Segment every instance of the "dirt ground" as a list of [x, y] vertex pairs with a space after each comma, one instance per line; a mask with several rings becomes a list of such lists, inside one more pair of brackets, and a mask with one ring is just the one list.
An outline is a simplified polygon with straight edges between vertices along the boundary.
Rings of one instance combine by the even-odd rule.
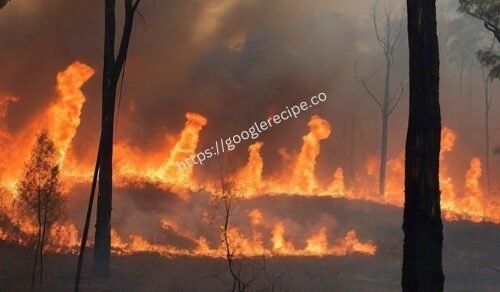
[[[327, 202], [338, 217], [351, 222], [379, 246], [376, 256], [353, 255], [342, 257], [305, 258], [281, 258], [257, 259], [243, 263], [246, 273], [255, 275], [256, 280], [252, 283], [250, 291], [400, 291], [401, 264], [402, 252], [401, 209], [364, 202], [350, 202], [343, 200], [319, 199], [317, 203], [324, 206]], [[88, 250], [84, 265], [84, 270], [81, 291], [229, 291], [229, 277], [224, 260], [182, 257], [178, 258], [167, 258], [154, 254], [137, 254], [129, 256], [113, 256], [112, 261], [112, 273], [110, 279], [98, 279], [90, 276], [92, 250]], [[445, 223], [444, 267], [446, 279], [445, 291], [497, 291], [500, 286], [500, 236], [500, 227], [492, 224], [478, 224], [467, 222]], [[2, 242], [0, 246], [0, 291], [29, 291], [32, 259], [32, 250]], [[72, 291], [76, 264], [76, 255], [48, 254], [46, 258], [46, 276], [44, 282], [44, 291]], [[273, 202], [248, 202], [253, 205]], [[262, 200], [280, 200], [275, 198]]]

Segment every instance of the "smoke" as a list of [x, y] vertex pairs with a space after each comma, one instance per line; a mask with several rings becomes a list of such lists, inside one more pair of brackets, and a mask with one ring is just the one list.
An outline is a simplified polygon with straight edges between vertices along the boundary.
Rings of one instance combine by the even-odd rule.
[[[125, 141], [143, 153], [156, 152], [166, 144], [165, 140], [183, 130], [185, 112], [196, 112], [207, 118], [208, 122], [201, 132], [198, 150], [212, 146], [215, 140], [233, 135], [285, 108], [309, 99], [320, 92], [327, 93], [328, 101], [302, 115], [296, 120], [289, 120], [263, 133], [259, 139], [264, 142], [261, 151], [264, 177], [272, 176], [284, 168], [278, 149], [286, 149], [285, 153], [298, 153], [302, 145], [302, 136], [308, 133], [308, 120], [316, 114], [330, 123], [332, 132], [328, 139], [321, 141], [321, 149], [315, 169], [319, 184], [328, 186], [337, 167], [342, 167], [348, 184], [355, 173], [365, 173], [365, 164], [370, 157], [378, 157], [381, 126], [379, 110], [356, 80], [355, 65], [361, 78], [369, 76], [368, 85], [380, 99], [383, 93], [384, 59], [376, 41], [371, 17], [375, 1], [287, 0], [224, 0], [166, 1], [143, 1], [136, 20], [127, 62], [118, 123], [117, 141]], [[10, 96], [0, 102], [0, 141], [5, 133], [17, 133], [31, 124], [32, 118], [56, 98], [56, 74], [76, 60], [86, 63], [97, 72], [82, 88], [87, 99], [82, 110], [81, 123], [71, 146], [72, 155], [88, 163], [95, 158], [100, 122], [100, 81], [103, 45], [103, 4], [99, 1], [25, 0], [10, 2], [0, 13], [0, 97]], [[482, 155], [482, 90], [477, 68], [472, 66], [471, 97], [459, 95], [456, 70], [447, 57], [451, 39], [460, 35], [452, 20], [459, 18], [447, 1], [440, 6], [439, 21], [441, 48], [441, 96], [444, 124], [457, 131], [458, 141], [454, 151], [447, 156], [449, 176], [463, 178], [472, 157]], [[172, 237], [155, 238], [166, 233], [159, 222], [167, 215], [195, 234], [207, 234], [207, 230], [214, 227], [202, 221], [214, 208], [207, 195], [193, 194], [197, 199], [186, 202], [169, 192], [152, 186], [139, 188], [119, 187], [116, 192], [112, 223], [124, 235], [142, 231], [150, 242], [168, 240]], [[326, 225], [333, 229], [339, 226], [338, 218], [318, 211], [322, 205], [317, 203], [293, 219], [289, 214], [297, 211], [294, 206], [263, 209], [270, 226], [282, 219], [288, 231], [304, 241], [310, 231]], [[408, 57], [404, 8], [399, 1], [387, 1], [386, 7], [391, 10], [395, 29], [402, 17], [402, 34], [395, 53], [391, 93], [396, 94], [400, 83], [408, 84]], [[390, 119], [389, 158], [395, 158], [403, 151], [408, 108], [407, 85], [402, 100]], [[205, 181], [218, 175], [219, 160], [213, 159], [195, 170], [195, 177]], [[85, 203], [87, 188], [80, 186], [73, 189], [72, 210]], [[246, 162], [248, 144], [241, 143], [234, 152], [235, 163], [240, 166]], [[237, 209], [236, 221], [249, 226], [247, 212], [258, 205]], [[498, 137], [500, 127], [498, 119], [492, 118], [492, 137]], [[382, 0], [377, 7], [378, 21], [383, 24], [384, 4]], [[78, 211], [73, 214], [77, 223], [84, 215]], [[117, 12], [122, 19], [121, 1], [117, 1]], [[497, 108], [492, 110], [491, 117], [499, 117]], [[1, 106], [8, 101], [8, 110], [4, 113]], [[498, 88], [494, 85], [491, 93], [497, 96]]]
[[[347, 17], [327, 1], [311, 1], [305, 4], [300, 1], [236, 1], [158, 1], [153, 3], [145, 3], [141, 8], [141, 17], [137, 16], [127, 67], [117, 135], [145, 149], [154, 148], [159, 138], [167, 132], [177, 132], [183, 125], [185, 111], [199, 112], [208, 118], [209, 122], [203, 133], [201, 146], [212, 143], [215, 138], [231, 135], [255, 121], [266, 118], [270, 111], [294, 104], [323, 91], [329, 94], [330, 103], [317, 111], [333, 119], [332, 109], [342, 105], [340, 95], [347, 95], [352, 78], [351, 70], [357, 27], [355, 20]], [[19, 101], [10, 107], [6, 121], [10, 130], [16, 131], [28, 122], [37, 109], [47, 104], [54, 96], [55, 74], [75, 60], [83, 61], [96, 70], [96, 75], [83, 87], [87, 98], [74, 148], [80, 156], [88, 155], [90, 141], [96, 141], [99, 123], [100, 76], [102, 52], [102, 8], [100, 3], [84, 3], [70, 4], [66, 1], [52, 0], [43, 5], [36, 1], [31, 5], [11, 3], [0, 18], [1, 32], [0, 92], [20, 97]], [[270, 132], [267, 144], [272, 145], [273, 140], [297, 140], [295, 146], [300, 145], [300, 132], [294, 129], [308, 120], [309, 116], [300, 121], [280, 127], [281, 138]], [[275, 148], [268, 146], [268, 157], [275, 157]], [[245, 147], [240, 147], [240, 154], [246, 155]], [[29, 47], [22, 40], [30, 41]], [[347, 68], [347, 75], [341, 68]], [[122, 12], [118, 4], [117, 11]]]

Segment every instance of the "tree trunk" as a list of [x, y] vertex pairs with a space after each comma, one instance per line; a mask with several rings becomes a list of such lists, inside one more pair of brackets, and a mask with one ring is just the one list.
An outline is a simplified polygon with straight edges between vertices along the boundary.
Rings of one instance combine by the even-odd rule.
[[[74, 292], [78, 292], [80, 286], [81, 272], [82, 268], [85, 249], [87, 241], [89, 228], [90, 224], [90, 218], [92, 213], [92, 209], [94, 201], [95, 193], [97, 182], [99, 169], [100, 157], [100, 148], [99, 146], [93, 177], [89, 199], [87, 210], [81, 242], [80, 249], [78, 257], [77, 268], [75, 277], [75, 281]], [[101, 144], [100, 142], [101, 138], [100, 137], [99, 144]]]
[[[383, 197], [385, 194], [386, 169], [387, 165], [387, 155], [388, 133], [388, 128], [390, 112], [390, 91], [391, 63], [392, 55], [386, 55], [386, 64], [384, 96], [383, 106], [382, 111], [382, 125], [381, 148], [380, 170], [379, 179], [379, 194]], [[390, 39], [390, 27], [388, 24], [388, 36]]]
[[463, 86], [464, 74], [465, 60], [461, 59], [463, 60], [460, 60], [459, 69], [458, 67], [459, 75], [459, 91], [460, 101], [463, 102]]
[[489, 125], [489, 112], [490, 108], [489, 106], [490, 102], [489, 93], [489, 77], [487, 76], [484, 81], [485, 82], [484, 87], [485, 85], [485, 164], [487, 187], [488, 195], [490, 191], [490, 148]]
[[105, 277], [109, 276], [111, 241], [111, 221], [112, 199], [112, 171], [113, 149], [113, 138], [115, 103], [117, 84], [122, 71], [127, 56], [128, 48], [132, 30], [134, 15], [140, 0], [136, 0], [134, 4], [131, 0], [124, 0], [125, 10], [125, 16], [123, 32], [118, 52], [115, 60], [115, 0], [105, 0], [105, 25], [103, 79], [102, 84], [102, 107], [101, 138], [99, 148], [99, 179], [97, 204], [96, 225], [93, 271], [95, 275]]
[[102, 115], [101, 128], [102, 136], [100, 148], [102, 152], [100, 156], [100, 164], [98, 192], [96, 222], [93, 271], [96, 275], [105, 277], [109, 274], [111, 239], [110, 237], [111, 227], [112, 189], [112, 170], [113, 136], [114, 112], [116, 86], [113, 82], [114, 51], [115, 33], [115, 0], [105, 0], [105, 25], [104, 58], [102, 89]]
[[386, 113], [382, 113], [382, 130], [381, 153], [380, 171], [379, 180], [379, 193], [381, 196], [385, 196], [385, 184], [386, 179], [387, 157], [387, 153], [388, 131], [388, 121], [389, 117]]
[[[102, 127], [103, 133], [101, 142], [103, 150], [100, 163], [99, 180], [99, 190], [97, 202], [96, 227], [94, 253], [94, 263], [93, 268], [96, 275], [107, 277], [109, 273], [111, 238], [111, 221], [112, 199], [112, 176], [113, 134], [114, 98], [106, 92], [105, 97], [112, 101], [103, 101], [102, 105], [103, 109], [103, 118]], [[111, 113], [113, 116], [109, 116]]]
[[471, 114], [472, 102], [472, 62], [469, 62], [468, 73], [468, 96], [467, 100], [468, 114], [469, 116]]
[[39, 251], [38, 252], [39, 246], [39, 241], [38, 238], [35, 247], [35, 253], [34, 262], [32, 270], [31, 287], [32, 291], [34, 289], [35, 281], [36, 271], [36, 267], [37, 267]]
[[48, 199], [48, 194], [46, 194], [44, 210], [44, 216], [42, 228], [42, 234], [40, 242], [40, 275], [39, 280], [40, 284], [41, 284], [43, 280], [44, 268], [43, 256], [44, 246], [46, 238], [46, 234], [48, 226], [48, 211], [49, 213], [48, 207], [48, 203], [49, 197]]
[[37, 230], [37, 239], [36, 243], [35, 256], [34, 263], [32, 271], [31, 288], [33, 291], [35, 283], [36, 269], [38, 262], [39, 250], [41, 242], [41, 230], [42, 226], [41, 211], [41, 191], [39, 187], [37, 194], [37, 225], [38, 223]]
[[355, 128], [356, 116], [353, 114], [350, 127], [350, 149], [349, 156], [350, 166], [350, 170], [349, 174], [351, 183], [352, 185], [355, 181], [355, 157], [354, 153], [355, 143]]
[[423, 291], [428, 292], [443, 291], [444, 283], [444, 277], [442, 267], [442, 244], [443, 240], [440, 201], [439, 178], [439, 161], [441, 125], [439, 98], [439, 56], [437, 32], [435, 0], [407, 0], [409, 49], [410, 53], [410, 108], [408, 129], [406, 145], [405, 184], [405, 200], [403, 230], [405, 235], [404, 244], [402, 283], [402, 291]]

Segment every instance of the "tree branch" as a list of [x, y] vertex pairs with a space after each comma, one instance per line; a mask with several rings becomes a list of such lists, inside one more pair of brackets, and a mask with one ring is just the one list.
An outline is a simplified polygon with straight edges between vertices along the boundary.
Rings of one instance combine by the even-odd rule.
[[386, 38], [381, 35], [378, 29], [378, 26], [376, 18], [376, 4], [373, 9], [372, 19], [374, 26], [375, 33], [379, 46], [385, 51], [388, 46], [389, 42]]
[[125, 0], [125, 20], [123, 32], [117, 57], [114, 66], [114, 78], [119, 78], [124, 63], [127, 56], [128, 49], [131, 36], [134, 18], [134, 15], [141, 1], [142, 0], [137, 0], [133, 4], [132, 0]]
[[491, 270], [492, 270], [496, 272], [500, 272], [500, 268], [498, 268], [491, 266], [485, 266], [483, 267]]
[[141, 0], [136, 0], [136, 1], [133, 5], [133, 7], [132, 7], [134, 11], [136, 11], [138, 7], [139, 3], [140, 5]]
[[391, 45], [390, 51], [391, 49], [391, 55], [395, 47], [398, 42], [401, 35], [403, 19], [401, 16], [399, 23], [399, 28], [397, 33]]
[[493, 99], [493, 97], [494, 96], [490, 95], [487, 102], [487, 109], [489, 110], [491, 107]]
[[401, 84], [401, 90], [399, 95], [396, 101], [389, 111], [388, 114], [389, 117], [393, 112], [399, 103], [403, 95], [404, 91], [404, 86], [402, 82]]
[[383, 107], [381, 103], [376, 97], [370, 90], [367, 86], [365, 80], [361, 80], [361, 82], [365, 90], [368, 94], [374, 101], [379, 106], [380, 110], [383, 110]]

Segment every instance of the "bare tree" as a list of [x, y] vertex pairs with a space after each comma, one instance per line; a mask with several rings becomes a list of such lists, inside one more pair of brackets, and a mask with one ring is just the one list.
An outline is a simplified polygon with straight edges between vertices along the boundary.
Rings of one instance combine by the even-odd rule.
[[221, 161], [220, 174], [220, 185], [219, 194], [217, 194], [217, 198], [222, 204], [223, 219], [221, 231], [222, 242], [225, 249], [225, 255], [227, 263], [227, 267], [232, 279], [231, 291], [246, 291], [254, 278], [253, 276], [248, 279], [243, 279], [242, 271], [243, 265], [241, 260], [237, 260], [239, 250], [238, 243], [231, 237], [230, 232], [231, 223], [230, 223], [233, 204], [237, 198], [237, 185], [234, 179], [231, 178], [231, 173], [228, 172], [228, 163], [230, 162], [228, 156], [224, 156]]
[[110, 264], [111, 236], [112, 185], [112, 167], [114, 126], [117, 84], [124, 69], [125, 64], [134, 21], [134, 17], [141, 0], [124, 0], [125, 15], [123, 32], [121, 38], [117, 55], [115, 57], [115, 0], [105, 0], [105, 26], [104, 49], [104, 59], [102, 89], [102, 108], [101, 137], [99, 145], [98, 165], [97, 169], [99, 176], [95, 241], [93, 271], [95, 275], [102, 276], [108, 276]]
[[222, 217], [220, 228], [221, 243], [224, 249], [224, 254], [231, 279], [229, 284], [219, 276], [216, 277], [230, 286], [231, 291], [237, 291], [241, 292], [250, 290], [255, 291], [281, 291], [283, 288], [283, 282], [285, 274], [283, 270], [276, 273], [271, 272], [268, 266], [267, 256], [264, 249], [262, 255], [256, 257], [243, 254], [240, 240], [243, 240], [231, 231], [234, 227], [232, 221], [233, 212], [235, 211], [235, 203], [242, 198], [239, 194], [244, 192], [233, 176], [235, 168], [231, 164], [231, 159], [229, 155], [225, 155], [221, 160], [219, 179], [220, 184], [216, 195], [216, 203], [220, 203], [217, 207], [221, 206], [220, 210]]
[[44, 267], [43, 258], [45, 245], [48, 239], [51, 226], [64, 215], [65, 202], [59, 178], [59, 168], [54, 144], [49, 137], [48, 132], [44, 129], [38, 135], [30, 157], [24, 168], [23, 176], [17, 185], [18, 196], [18, 205], [20, 209], [36, 227], [37, 233], [35, 243], [35, 252], [34, 263], [32, 273], [32, 287], [34, 287], [36, 271], [39, 263], [40, 271], [39, 280], [42, 284]]
[[403, 228], [405, 237], [404, 242], [402, 281], [402, 291], [422, 291], [431, 292], [444, 291], [444, 278], [442, 264], [442, 250], [443, 238], [440, 199], [439, 172], [439, 160], [441, 136], [441, 117], [439, 99], [439, 49], [437, 32], [436, 9], [436, 0], [407, 0], [410, 79], [410, 107], [405, 158], [405, 196]]
[[380, 32], [378, 26], [375, 5], [373, 12], [372, 18], [377, 41], [382, 51], [385, 58], [385, 72], [384, 93], [382, 101], [369, 89], [366, 78], [359, 79], [361, 82], [365, 90], [380, 109], [382, 122], [381, 145], [379, 183], [379, 194], [383, 196], [385, 193], [385, 184], [388, 146], [388, 136], [389, 120], [391, 115], [399, 103], [404, 91], [404, 87], [401, 83], [401, 89], [398, 94], [391, 96], [391, 74], [394, 58], [394, 51], [401, 35], [402, 18], [399, 22], [399, 26], [397, 31], [394, 35], [392, 28], [391, 13], [385, 8], [385, 36]]

